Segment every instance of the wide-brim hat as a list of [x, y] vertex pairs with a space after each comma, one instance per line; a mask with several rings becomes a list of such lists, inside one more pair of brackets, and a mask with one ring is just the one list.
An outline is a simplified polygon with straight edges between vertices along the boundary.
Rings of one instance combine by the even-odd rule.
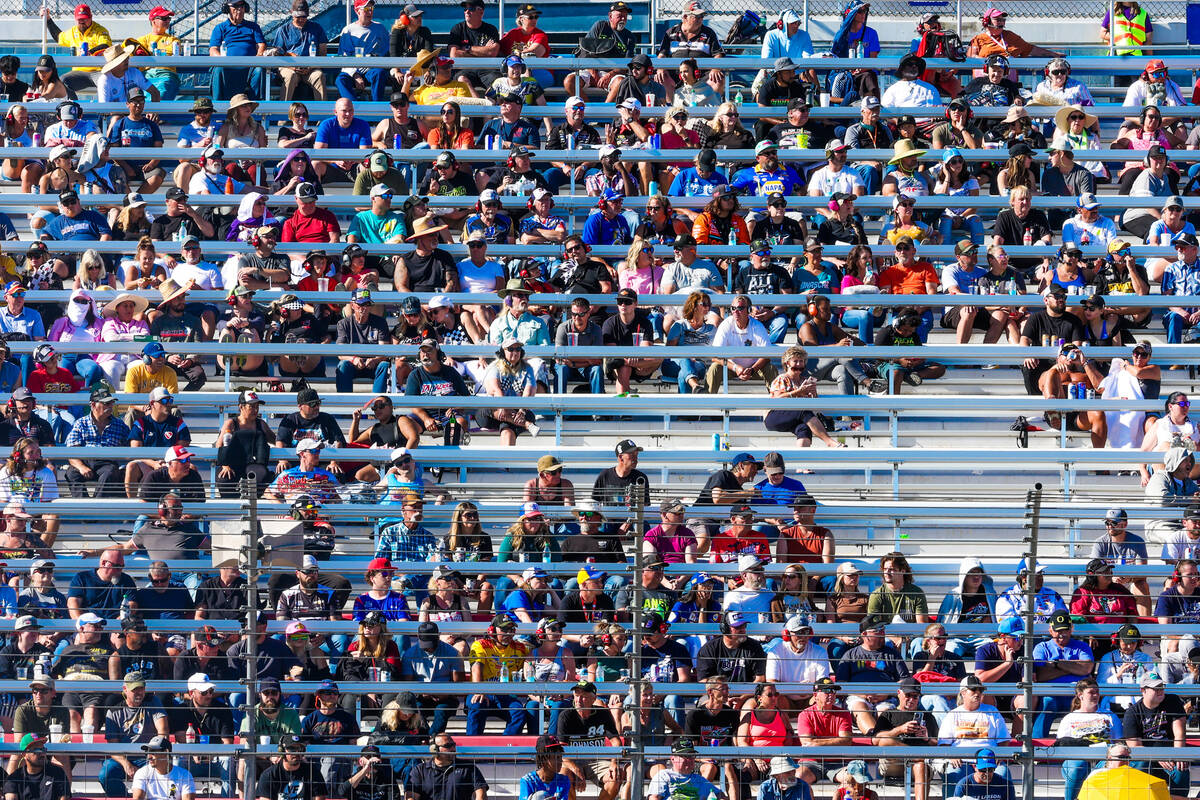
[[135, 304], [135, 314], [144, 312], [149, 306], [149, 301], [145, 298], [129, 292], [122, 292], [105, 304], [101, 311], [101, 316], [105, 318], [111, 318], [115, 315], [117, 306], [124, 302], [130, 301]]
[[409, 73], [415, 77], [422, 77], [427, 73], [430, 65], [442, 52], [442, 48], [438, 47], [433, 50], [423, 49], [418, 52], [415, 62], [409, 69]]
[[252, 106], [252, 112], [257, 108], [259, 104], [244, 93], [235, 94], [231, 99], [228, 109], [229, 113], [242, 106], [248, 105]]
[[1061, 130], [1068, 131], [1068, 117], [1073, 113], [1081, 113], [1085, 116], [1084, 123], [1084, 128], [1089, 128], [1098, 123], [1098, 117], [1094, 116], [1089, 113], [1079, 105], [1068, 105], [1060, 109], [1055, 115], [1055, 124]]
[[448, 226], [444, 224], [438, 225], [434, 224], [432, 215], [428, 215], [414, 221], [413, 226], [413, 233], [406, 237], [405, 241], [410, 242], [421, 236], [433, 234], [446, 230]]
[[181, 285], [172, 278], [166, 278], [158, 288], [162, 297], [158, 307], [165, 305], [175, 298], [186, 293], [194, 288], [195, 284], [194, 280], [189, 279], [185, 284]]
[[923, 156], [927, 151], [923, 149], [918, 148], [914, 141], [910, 139], [901, 139], [894, 144], [894, 156], [889, 160], [888, 164], [895, 164], [905, 158], [915, 156]]
[[523, 280], [519, 278], [513, 278], [508, 280], [505, 286], [496, 293], [503, 299], [511, 294], [517, 293], [527, 295], [531, 294], [530, 290], [525, 286]]
[[129, 62], [130, 58], [130, 53], [123, 47], [119, 45], [113, 45], [105, 51], [106, 64], [101, 68], [101, 74], [107, 74], [118, 67]]

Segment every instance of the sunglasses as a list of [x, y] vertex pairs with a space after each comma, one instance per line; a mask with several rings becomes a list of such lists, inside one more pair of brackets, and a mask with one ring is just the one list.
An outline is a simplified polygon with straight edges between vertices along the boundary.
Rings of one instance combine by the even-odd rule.
[[914, 249], [912, 245], [897, 244], [894, 249], [899, 252], [904, 252], [909, 251]]
[[617, 303], [618, 306], [624, 306], [633, 305], [635, 301], [628, 299], [624, 298], [618, 300]]
[[1058, 69], [1060, 70], [1051, 70], [1049, 74], [1056, 76], [1063, 76], [1069, 74], [1066, 70]]
[[1176, 401], [1175, 405], [1181, 408], [1190, 408], [1190, 402], [1191, 401], [1187, 400]]
[[745, 312], [750, 310], [750, 305], [735, 305], [731, 306], [731, 310], [738, 312]]

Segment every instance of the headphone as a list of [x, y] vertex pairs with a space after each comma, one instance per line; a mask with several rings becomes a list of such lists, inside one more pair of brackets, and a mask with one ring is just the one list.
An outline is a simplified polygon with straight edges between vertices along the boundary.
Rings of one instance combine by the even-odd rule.
[[74, 108], [76, 120], [82, 119], [82, 110], [81, 105], [77, 102], [72, 100], [68, 100], [58, 104], [55, 109], [55, 113], [56, 117], [59, 121], [63, 121], [63, 111], [67, 108]]
[[729, 615], [733, 612], [727, 611], [722, 614], [719, 623], [719, 627], [721, 635], [732, 635], [732, 627], [729, 622]]
[[[535, 199], [532, 193], [527, 200], [526, 206], [529, 211], [533, 211], [534, 207]], [[550, 206], [553, 210], [555, 204], [552, 195], [547, 195], [550, 202]]]
[[[479, 199], [475, 199], [474, 208], [477, 214], [483, 214], [483, 205]], [[499, 205], [499, 200], [498, 196], [496, 201]], [[502, 204], [501, 207], [502, 210]]]
[[500, 616], [508, 616], [506, 615], [496, 615], [489, 624], [486, 633], [487, 637], [494, 640], [500, 631], [495, 627], [496, 618]]
[[353, 259], [358, 256], [366, 257], [366, 251], [354, 242], [343, 249], [341, 256], [341, 266], [343, 270], [348, 270], [351, 268]]
[[[970, 122], [974, 117], [974, 112], [972, 106], [964, 101], [963, 103], [958, 104], [957, 108], [965, 106], [967, 117], [967, 121]], [[948, 121], [950, 121], [950, 106], [955, 103], [952, 101], [947, 106], [943, 117]]]
[[143, 352], [140, 358], [142, 363], [147, 366], [151, 366], [153, 360], [151, 356]]
[[1047, 62], [1043, 69], [1044, 76], [1049, 79], [1051, 69], [1055, 67], [1066, 67], [1068, 77], [1071, 75], [1071, 65], [1066, 59], [1060, 58], [1054, 58]]
[[387, 161], [387, 168], [390, 169], [395, 165], [389, 153], [384, 150], [380, 150], [377, 149], [372, 151], [360, 161], [363, 167], [368, 167], [370, 159], [374, 157], [375, 154], [382, 153]]
[[592, 249], [590, 245], [583, 240], [579, 235], [573, 235], [564, 240], [563, 246], [564, 248], [562, 256], [563, 258], [567, 257], [565, 248], [567, 243], [576, 242], [581, 245], [584, 249], [585, 254], [590, 254]]

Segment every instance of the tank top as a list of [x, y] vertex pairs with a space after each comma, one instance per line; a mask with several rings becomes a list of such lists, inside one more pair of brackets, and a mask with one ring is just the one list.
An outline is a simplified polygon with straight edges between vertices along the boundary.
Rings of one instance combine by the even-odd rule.
[[772, 721], [768, 723], [762, 723], [758, 717], [757, 710], [753, 710], [750, 716], [750, 726], [748, 738], [749, 746], [754, 747], [762, 746], [775, 747], [780, 747], [786, 744], [788, 737], [786, 722], [782, 713], [777, 710]]

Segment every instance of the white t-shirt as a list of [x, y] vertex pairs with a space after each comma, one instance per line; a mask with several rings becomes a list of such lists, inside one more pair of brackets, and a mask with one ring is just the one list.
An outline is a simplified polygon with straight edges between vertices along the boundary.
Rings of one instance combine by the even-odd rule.
[[194, 289], [199, 290], [219, 290], [225, 288], [221, 272], [215, 265], [209, 262], [202, 261], [194, 265], [179, 261], [170, 276], [182, 286], [189, 280], [194, 281]]
[[941, 104], [940, 93], [931, 85], [919, 79], [909, 81], [897, 81], [884, 92], [881, 98], [881, 104], [886, 107], [910, 107], [937, 106]]
[[195, 796], [196, 791], [193, 776], [186, 770], [177, 766], [172, 767], [165, 776], [148, 764], [139, 768], [134, 775], [132, 786], [133, 791], [140, 789], [145, 792], [148, 800], [182, 800], [186, 797]]
[[856, 189], [861, 186], [865, 192], [865, 185], [857, 171], [846, 166], [834, 174], [827, 165], [813, 173], [809, 182], [809, 196], [829, 196], [838, 192], [857, 194]]
[[[736, 327], [734, 318], [730, 316], [723, 321], [717, 329], [712, 342], [714, 347], [766, 347], [772, 345], [768, 333], [764, 325], [754, 318], [750, 318], [746, 329], [740, 329]], [[749, 367], [757, 361], [757, 357], [730, 359], [740, 367]]]
[[11, 476], [6, 468], [0, 471], [0, 506], [5, 505], [14, 498], [23, 503], [50, 502], [58, 499], [60, 495], [54, 471], [46, 467], [42, 467], [31, 476], [18, 478]]
[[1094, 245], [1106, 245], [1116, 237], [1117, 229], [1112, 219], [1101, 214], [1094, 222], [1086, 222], [1077, 215], [1064, 222], [1062, 229], [1063, 243], [1085, 244], [1082, 240], [1082, 234], [1086, 231], [1088, 238], [1087, 244]]
[[1165, 560], [1176, 561], [1182, 559], [1190, 559], [1195, 560], [1200, 558], [1200, 540], [1192, 540], [1184, 531], [1180, 530], [1173, 533], [1163, 545], [1161, 557]]
[[476, 266], [470, 258], [461, 260], [456, 265], [461, 286], [463, 292], [477, 293], [492, 292], [496, 290], [496, 281], [505, 277], [504, 269], [497, 261], [488, 259], [482, 266]]
[[1156, 451], [1166, 451], [1177, 433], [1184, 439], [1200, 445], [1200, 431], [1189, 418], [1181, 425], [1176, 425], [1166, 415], [1157, 419], [1153, 427], [1156, 434]]
[[832, 674], [826, 648], [816, 643], [810, 638], [806, 648], [800, 653], [794, 652], [781, 638], [777, 638], [767, 648], [766, 673], [768, 682], [775, 682], [811, 684], [821, 678]]
[[134, 87], [142, 89], [149, 100], [149, 83], [139, 69], [128, 66], [125, 73], [122, 77], [115, 77], [111, 74], [101, 74], [96, 81], [99, 102], [122, 103], [126, 101], [129, 88]]
[[757, 615], [757, 622], [770, 622], [770, 606], [775, 593], [765, 589], [761, 590], [736, 589], [725, 592], [724, 609], [728, 611], [736, 610], [745, 615]]
[[1003, 718], [994, 705], [981, 704], [976, 711], [969, 711], [960, 706], [946, 713], [939, 728], [938, 737], [940, 744], [961, 744], [965, 746], [995, 746], [1009, 738], [1008, 730]]

